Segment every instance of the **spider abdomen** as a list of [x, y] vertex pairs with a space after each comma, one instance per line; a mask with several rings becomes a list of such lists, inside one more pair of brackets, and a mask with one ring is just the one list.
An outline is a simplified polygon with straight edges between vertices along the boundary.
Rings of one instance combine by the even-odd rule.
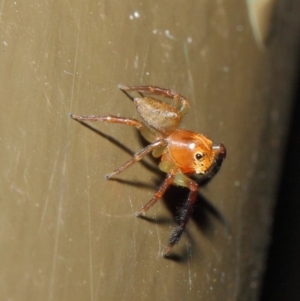
[[181, 121], [182, 116], [178, 109], [166, 103], [156, 99], [149, 97], [143, 97], [141, 98], [135, 98], [134, 102], [136, 105], [137, 111], [144, 123], [149, 127], [154, 129], [165, 136], [169, 135], [177, 129]]

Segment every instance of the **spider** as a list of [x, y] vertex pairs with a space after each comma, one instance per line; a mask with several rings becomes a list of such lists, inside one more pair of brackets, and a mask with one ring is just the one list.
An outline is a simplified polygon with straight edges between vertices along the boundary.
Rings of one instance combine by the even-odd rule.
[[[189, 107], [189, 103], [187, 99], [173, 90], [161, 88], [154, 86], [135, 86], [129, 87], [122, 85], [118, 85], [119, 89], [133, 102], [142, 121], [136, 119], [113, 116], [97, 116], [93, 115], [81, 116], [70, 114], [70, 117], [80, 122], [85, 121], [98, 121], [128, 125], [137, 128], [141, 134], [150, 144], [135, 154], [125, 164], [106, 175], [106, 179], [110, 179], [120, 173], [125, 169], [141, 159], [151, 152], [154, 157], [161, 157], [159, 165], [159, 169], [167, 174], [166, 178], [159, 187], [152, 199], [137, 212], [135, 216], [144, 216], [147, 211], [163, 196], [167, 188], [171, 185], [176, 185], [186, 187], [190, 190], [185, 207], [180, 218], [180, 224], [174, 228], [169, 239], [168, 245], [164, 249], [161, 255], [166, 256], [172, 248], [179, 240], [187, 225], [190, 218], [195, 201], [197, 197], [198, 186], [197, 182], [189, 177], [195, 174], [201, 175], [202, 179], [209, 181], [219, 170], [223, 161], [226, 156], [226, 149], [223, 144], [213, 145], [212, 141], [203, 135], [195, 132], [179, 129], [182, 118], [186, 113]], [[173, 99], [172, 105], [152, 97], [154, 95]], [[130, 95], [134, 92], [138, 93], [141, 97], [134, 97]]]

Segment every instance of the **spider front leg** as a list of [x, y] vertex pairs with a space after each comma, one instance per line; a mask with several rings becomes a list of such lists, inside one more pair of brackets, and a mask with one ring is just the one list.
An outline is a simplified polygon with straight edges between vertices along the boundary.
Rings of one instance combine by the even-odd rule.
[[213, 146], [213, 150], [215, 154], [214, 162], [213, 163], [208, 171], [206, 175], [206, 178], [212, 178], [220, 169], [224, 159], [226, 158], [226, 149], [224, 145], [222, 144], [218, 144], [220, 145], [215, 145]]
[[166, 256], [168, 253], [172, 248], [179, 240], [189, 221], [193, 208], [195, 202], [197, 197], [197, 193], [198, 187], [197, 183], [192, 180], [183, 174], [181, 173], [180, 173], [175, 176], [174, 183], [180, 186], [182, 186], [186, 187], [190, 189], [190, 193], [189, 193], [187, 202], [186, 203], [182, 209], [180, 219], [180, 224], [173, 230], [171, 235], [169, 239], [169, 243], [167, 247], [163, 250], [163, 256]]
[[143, 94], [150, 94], [157, 95], [169, 98], [172, 98], [174, 102], [174, 107], [176, 107], [181, 113], [183, 115], [186, 113], [189, 107], [189, 102], [185, 97], [174, 91], [170, 89], [167, 89], [154, 86], [134, 86], [128, 87], [124, 85], [118, 85], [119, 89], [124, 93], [132, 100], [134, 100], [134, 98], [126, 91], [135, 91], [139, 93], [143, 96]]

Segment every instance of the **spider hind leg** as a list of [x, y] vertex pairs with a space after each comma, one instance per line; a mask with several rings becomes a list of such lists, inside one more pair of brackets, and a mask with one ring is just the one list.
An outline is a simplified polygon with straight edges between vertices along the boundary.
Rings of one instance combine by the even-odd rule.
[[174, 102], [174, 107], [176, 107], [181, 113], [183, 115], [186, 113], [189, 107], [189, 102], [185, 97], [174, 91], [170, 89], [161, 88], [156, 86], [133, 86], [129, 87], [124, 85], [119, 84], [118, 88], [133, 101], [135, 99], [126, 91], [135, 91], [139, 93], [144, 98], [144, 94], [149, 95], [156, 95], [168, 98], [172, 98]]

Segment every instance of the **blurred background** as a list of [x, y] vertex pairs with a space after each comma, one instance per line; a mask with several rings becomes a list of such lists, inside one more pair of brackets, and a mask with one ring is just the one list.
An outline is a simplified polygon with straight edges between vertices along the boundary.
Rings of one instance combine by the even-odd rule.
[[[299, 155], [300, 123], [299, 124], [300, 109], [299, 70], [297, 76], [291, 117], [286, 145], [278, 189], [276, 204], [274, 212], [274, 222], [271, 234], [272, 235], [270, 248], [268, 254], [266, 271], [263, 282], [262, 295], [261, 300], [295, 300], [299, 299], [300, 293], [298, 282], [300, 275], [300, 261], [299, 257], [300, 245], [299, 241], [300, 233], [299, 215], [300, 211], [299, 195], [300, 165]], [[299, 68], [299, 61], [297, 65]]]

